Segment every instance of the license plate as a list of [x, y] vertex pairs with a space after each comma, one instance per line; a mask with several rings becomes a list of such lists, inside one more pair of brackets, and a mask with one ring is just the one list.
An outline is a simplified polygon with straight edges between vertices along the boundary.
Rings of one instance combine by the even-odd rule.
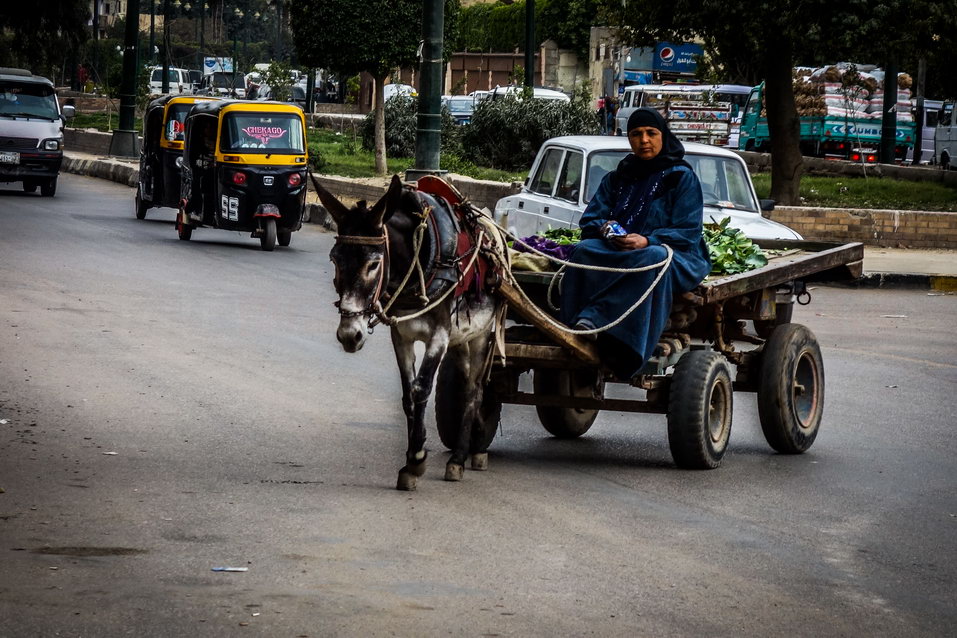
[[0, 163], [7, 164], [19, 164], [20, 158], [20, 154], [17, 152], [0, 152]]

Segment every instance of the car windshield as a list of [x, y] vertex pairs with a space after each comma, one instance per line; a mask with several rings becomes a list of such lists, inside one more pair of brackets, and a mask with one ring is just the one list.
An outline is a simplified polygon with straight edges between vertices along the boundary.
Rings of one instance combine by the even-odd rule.
[[[742, 164], [732, 158], [692, 154], [688, 153], [684, 158], [691, 166], [701, 183], [704, 205], [751, 212], [757, 212], [758, 208], [749, 185], [748, 177]], [[605, 175], [614, 170], [622, 159], [629, 154], [627, 150], [594, 152], [589, 156], [585, 198], [586, 203], [590, 201]]]
[[585, 203], [589, 202], [593, 197], [605, 175], [615, 170], [622, 159], [629, 154], [629, 151], [622, 150], [620, 151], [605, 151], [593, 153], [589, 156], [588, 165], [587, 180], [585, 190]]
[[[161, 83], [163, 79], [163, 70], [160, 68], [153, 70], [150, 82]], [[174, 83], [179, 82], [179, 72], [175, 69], [169, 69], [167, 74], [169, 82]]]
[[215, 72], [213, 75], [213, 86], [217, 88], [245, 88], [245, 78], [240, 74], [236, 74], [221, 72]]
[[56, 120], [59, 116], [53, 87], [43, 84], [22, 82], [0, 81], [0, 115], [43, 118], [52, 120]]
[[473, 104], [472, 100], [451, 100], [447, 102], [447, 106], [450, 112], [455, 113], [471, 113], [473, 110]]
[[292, 113], [228, 113], [225, 119], [221, 149], [226, 152], [261, 153], [305, 153], [305, 138], [301, 119]]

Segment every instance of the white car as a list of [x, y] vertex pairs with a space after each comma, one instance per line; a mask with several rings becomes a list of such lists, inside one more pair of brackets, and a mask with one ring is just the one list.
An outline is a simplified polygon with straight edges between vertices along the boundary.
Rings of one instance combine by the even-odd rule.
[[[551, 228], [574, 228], [605, 175], [615, 169], [620, 161], [631, 151], [627, 138], [612, 136], [567, 136], [550, 139], [540, 149], [528, 177], [519, 193], [500, 199], [495, 206], [494, 217], [497, 223], [519, 237], [539, 234]], [[744, 161], [735, 153], [716, 146], [685, 142], [685, 159], [691, 165], [701, 183], [704, 200], [704, 223], [719, 222], [726, 217], [731, 217], [730, 226], [740, 229], [750, 239], [803, 239], [799, 234], [786, 226], [762, 217], [761, 210], [773, 210], [773, 200], [758, 200]]]
[[393, 97], [397, 95], [408, 97], [416, 97], [417, 93], [414, 87], [406, 84], [391, 83], [383, 86], [383, 100], [386, 102]]
[[[565, 102], [571, 102], [568, 95], [560, 91], [539, 87], [533, 87], [532, 92], [533, 99], [549, 100]], [[507, 96], [514, 96], [520, 99], [523, 95], [524, 87], [520, 86], [511, 85], [509, 86], [498, 86], [490, 92], [489, 97], [492, 99], [501, 99]]]

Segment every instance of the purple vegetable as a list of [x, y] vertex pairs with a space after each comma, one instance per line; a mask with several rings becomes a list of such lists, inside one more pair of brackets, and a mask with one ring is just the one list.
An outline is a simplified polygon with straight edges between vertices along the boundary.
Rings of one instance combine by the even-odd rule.
[[533, 235], [514, 242], [512, 247], [519, 252], [532, 252], [524, 244], [528, 245], [544, 254], [555, 257], [562, 260], [567, 260], [574, 248], [572, 244], [561, 245], [554, 241], [538, 235]]

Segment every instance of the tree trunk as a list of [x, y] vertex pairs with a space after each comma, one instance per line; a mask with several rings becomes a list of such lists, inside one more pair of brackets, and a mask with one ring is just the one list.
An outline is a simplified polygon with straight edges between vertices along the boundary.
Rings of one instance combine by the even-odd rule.
[[386, 159], [385, 128], [384, 105], [384, 84], [385, 76], [374, 78], [374, 99], [375, 103], [374, 112], [375, 165], [375, 170], [378, 175], [385, 175], [388, 171]]
[[772, 162], [771, 188], [770, 197], [780, 204], [787, 205], [800, 205], [799, 189], [803, 163], [800, 146], [800, 121], [796, 110], [792, 82], [792, 51], [790, 41], [779, 37], [773, 47], [768, 46], [767, 50], [773, 50], [777, 53], [768, 61], [765, 85], [765, 98], [771, 146]]

